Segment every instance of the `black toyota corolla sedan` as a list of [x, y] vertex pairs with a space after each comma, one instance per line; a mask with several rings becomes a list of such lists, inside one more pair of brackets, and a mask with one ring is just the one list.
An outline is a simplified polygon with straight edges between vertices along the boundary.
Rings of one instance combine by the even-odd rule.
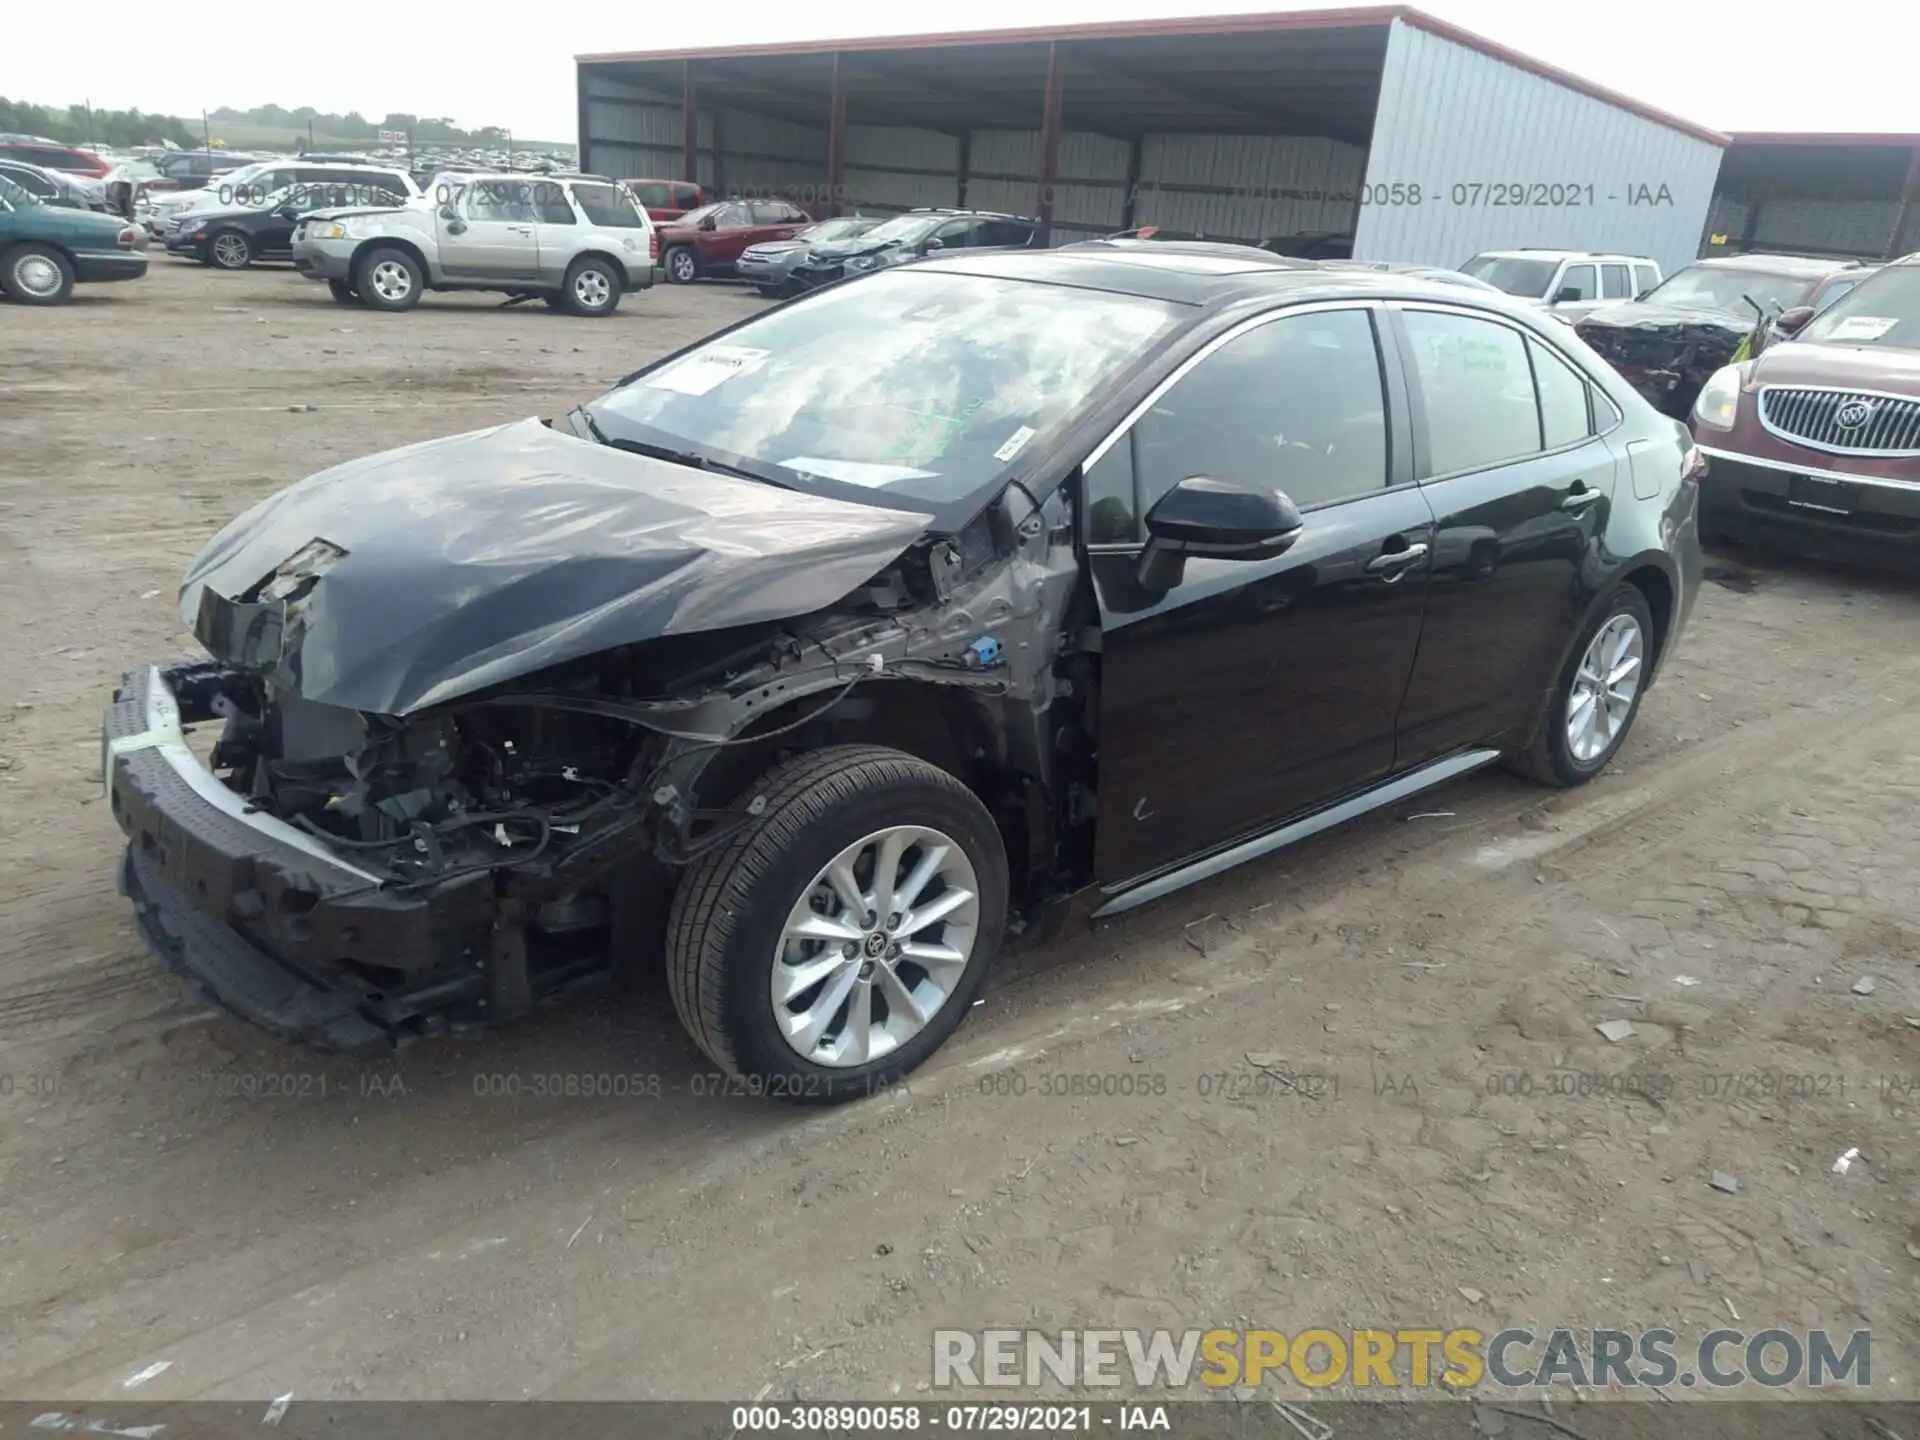
[[[963, 1021], [1006, 937], [1130, 908], [1500, 760], [1552, 787], [1590, 781], [1615, 755], [1691, 612], [1700, 576], [1693, 445], [1560, 324], [1493, 296], [1389, 273], [1338, 272], [1246, 248], [1114, 240], [1039, 252], [957, 255], [849, 280], [763, 313], [651, 364], [573, 412], [417, 444], [324, 470], [262, 503], [215, 535], [184, 578], [180, 613], [210, 658], [128, 673], [106, 716], [104, 767], [113, 812], [128, 838], [121, 882], [159, 955], [232, 1010], [288, 1038], [370, 1052], [515, 1015], [596, 968], [662, 963], [681, 1020], [711, 1060], [769, 1094], [808, 1101], [865, 1095], [920, 1065]], [[202, 721], [221, 726], [206, 760], [182, 736]]]

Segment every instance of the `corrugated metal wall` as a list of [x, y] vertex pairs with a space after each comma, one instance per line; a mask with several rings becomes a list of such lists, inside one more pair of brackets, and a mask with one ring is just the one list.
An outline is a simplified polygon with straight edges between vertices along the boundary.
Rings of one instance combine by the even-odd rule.
[[[1392, 25], [1355, 245], [1356, 257], [1455, 266], [1481, 250], [1526, 246], [1618, 250], [1652, 255], [1668, 272], [1696, 258], [1722, 157], [1720, 147], [1397, 20]], [[1581, 204], [1493, 205], [1497, 186], [1525, 187], [1521, 199], [1565, 200], [1576, 187]], [[1636, 196], [1657, 195], [1664, 185], [1671, 203], [1632, 203]], [[1396, 185], [1421, 187], [1420, 204], [1390, 189]]]
[[1149, 135], [1143, 144], [1134, 224], [1162, 226], [1169, 230], [1253, 243], [1276, 237], [1349, 229], [1368, 157], [1363, 148], [1327, 139], [1278, 136], [1218, 135]]
[[843, 174], [844, 203], [870, 212], [905, 210], [920, 207], [958, 205], [960, 140], [954, 135], [903, 127], [849, 126], [846, 135], [846, 155]]
[[[591, 69], [582, 69], [579, 82], [586, 86], [587, 135], [582, 137], [581, 169], [618, 178], [680, 178], [683, 158], [683, 118], [680, 98], [615, 81]], [[712, 184], [713, 115], [703, 110], [699, 120], [699, 183]]]

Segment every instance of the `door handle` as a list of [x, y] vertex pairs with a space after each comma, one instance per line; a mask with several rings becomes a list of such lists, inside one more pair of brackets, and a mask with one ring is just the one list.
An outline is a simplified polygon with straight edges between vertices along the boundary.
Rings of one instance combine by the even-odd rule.
[[1571, 511], [1578, 511], [1602, 498], [1602, 491], [1588, 489], [1571, 492], [1561, 500], [1560, 509]]
[[514, 225], [510, 225], [506, 227], [509, 233], [520, 234], [524, 235], [533, 233], [531, 226]]
[[1429, 546], [1422, 542], [1415, 542], [1400, 550], [1383, 553], [1367, 563], [1365, 568], [1368, 573], [1387, 577], [1390, 582], [1399, 579], [1409, 568], [1428, 554]]

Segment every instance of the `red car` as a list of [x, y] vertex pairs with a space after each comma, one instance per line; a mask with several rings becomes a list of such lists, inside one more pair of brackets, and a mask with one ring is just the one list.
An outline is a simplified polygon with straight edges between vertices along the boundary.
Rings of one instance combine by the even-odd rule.
[[1709, 465], [1699, 493], [1702, 538], [1757, 542], [1835, 559], [1920, 567], [1920, 254], [1886, 265], [1815, 317], [1807, 306], [1788, 311], [1778, 322], [1783, 335], [1754, 360], [1727, 366], [1707, 380], [1694, 407], [1691, 430]]
[[111, 166], [94, 153], [48, 141], [16, 139], [0, 139], [0, 157], [48, 169], [100, 179], [106, 178], [111, 172]]
[[737, 200], [713, 203], [659, 227], [660, 247], [667, 279], [673, 283], [689, 283], [702, 277], [731, 275], [742, 252], [756, 243], [790, 238], [815, 220], [794, 204], [779, 200]]
[[712, 197], [704, 187], [689, 182], [652, 179], [631, 179], [623, 181], [650, 218], [657, 223], [678, 220], [689, 212], [711, 204]]

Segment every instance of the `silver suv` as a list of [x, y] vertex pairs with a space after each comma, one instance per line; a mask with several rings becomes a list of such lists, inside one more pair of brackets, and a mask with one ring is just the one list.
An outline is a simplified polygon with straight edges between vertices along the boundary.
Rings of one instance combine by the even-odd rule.
[[583, 316], [611, 315], [625, 292], [649, 288], [657, 279], [658, 242], [650, 220], [623, 185], [601, 176], [489, 172], [444, 175], [431, 182], [422, 198], [397, 207], [333, 210], [307, 216], [292, 238], [295, 268], [312, 280], [327, 282], [336, 301], [390, 311], [411, 310], [427, 290], [489, 290], [524, 299], [540, 297], [553, 309]]
[[1637, 299], [1662, 282], [1659, 264], [1645, 255], [1524, 248], [1482, 252], [1459, 267], [1461, 271], [1511, 295], [1546, 307], [1556, 318], [1573, 321], [1604, 302]]

